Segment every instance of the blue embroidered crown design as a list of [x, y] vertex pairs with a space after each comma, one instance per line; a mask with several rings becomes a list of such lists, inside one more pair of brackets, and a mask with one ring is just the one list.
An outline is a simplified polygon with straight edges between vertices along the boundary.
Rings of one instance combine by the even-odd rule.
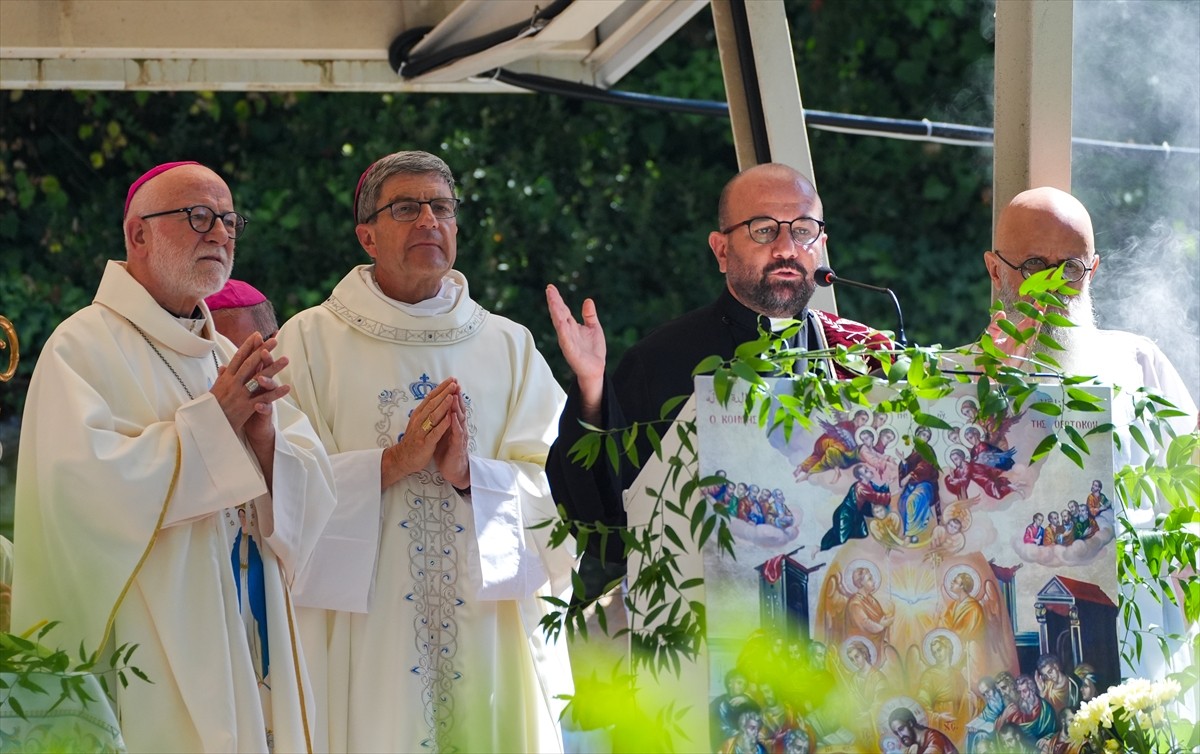
[[422, 374], [421, 379], [415, 383], [410, 383], [409, 388], [412, 394], [417, 400], [421, 400], [435, 388], [436, 384], [430, 380], [427, 374]]

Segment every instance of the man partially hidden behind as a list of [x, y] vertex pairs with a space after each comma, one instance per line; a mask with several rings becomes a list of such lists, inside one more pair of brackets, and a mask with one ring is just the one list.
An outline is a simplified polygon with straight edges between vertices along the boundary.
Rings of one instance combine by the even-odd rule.
[[[1174, 367], [1156, 344], [1145, 337], [1126, 332], [1098, 329], [1089, 286], [1100, 266], [1091, 219], [1083, 205], [1068, 193], [1047, 186], [1020, 192], [1003, 210], [997, 222], [993, 249], [983, 254], [992, 285], [993, 297], [1005, 306], [993, 319], [1008, 316], [1022, 320], [1014, 324], [1022, 330], [1033, 324], [1015, 310], [1022, 281], [1035, 272], [1057, 266], [1078, 294], [1067, 298], [1065, 314], [1076, 327], [1043, 326], [1044, 330], [1065, 348], [1048, 352], [1068, 374], [1095, 375], [1100, 383], [1121, 387], [1112, 404], [1112, 419], [1122, 443], [1113, 449], [1115, 469], [1144, 462], [1147, 457], [1130, 435], [1127, 427], [1135, 420], [1131, 393], [1142, 386], [1171, 401], [1186, 416], [1170, 420], [1174, 430], [1183, 435], [1197, 428], [1197, 405]], [[1180, 609], [1165, 599], [1160, 603], [1145, 589], [1134, 592], [1144, 626], [1158, 625], [1167, 633], [1195, 635], [1196, 626], [1186, 626]], [[1166, 671], [1158, 644], [1146, 639], [1140, 662], [1130, 668], [1122, 657], [1123, 672], [1145, 677], [1161, 677]], [[1146, 501], [1139, 507], [1122, 507], [1120, 514], [1138, 528], [1154, 528], [1155, 508]], [[1030, 355], [1030, 347], [1015, 343], [992, 322], [989, 330], [998, 346], [1014, 357], [1013, 364]], [[1173, 670], [1180, 671], [1189, 665], [1188, 641], [1174, 645]], [[1064, 515], [1063, 526], [1070, 524]]]
[[[1098, 329], [1089, 285], [1099, 270], [1101, 258], [1096, 250], [1091, 218], [1082, 204], [1068, 193], [1048, 186], [1020, 192], [1000, 214], [995, 233], [994, 249], [984, 252], [984, 260], [992, 285], [993, 299], [1000, 301], [1005, 308], [994, 317], [1024, 318], [1015, 308], [1023, 280], [1035, 272], [1058, 266], [1077, 294], [1067, 298], [1065, 314], [1075, 327], [1045, 325], [1042, 329], [1064, 348], [1047, 351], [1068, 374], [1095, 375], [1104, 384], [1120, 386], [1126, 394], [1143, 386], [1173, 402], [1188, 418], [1172, 422], [1178, 431], [1187, 433], [1196, 427], [1196, 403], [1172, 364], [1152, 340], [1129, 332]], [[1028, 357], [1031, 348], [1013, 342], [992, 324], [991, 330], [999, 346], [1016, 357]], [[1114, 424], [1125, 427], [1133, 417], [1131, 403], [1126, 399], [1114, 403]], [[1117, 460], [1118, 467], [1128, 462], [1135, 443], [1124, 443]], [[1033, 323], [1021, 321], [1014, 324], [1023, 329]]]
[[375, 263], [352, 268], [323, 305], [301, 312], [282, 327], [279, 347], [293, 362], [285, 373], [294, 382], [296, 402], [311, 418], [331, 456], [337, 477], [338, 509], [303, 584], [301, 604], [331, 611], [304, 611], [306, 645], [326, 649], [329, 746], [333, 751], [551, 752], [563, 749], [557, 717], [572, 686], [565, 645], [547, 641], [537, 623], [549, 607], [540, 596], [565, 593], [574, 561], [571, 545], [550, 549], [547, 530], [528, 527], [557, 516], [542, 469], [564, 396], [526, 328], [489, 312], [471, 298], [466, 278], [456, 270], [458, 201], [450, 168], [433, 154], [398, 151], [377, 161], [363, 174], [355, 200], [356, 238]]
[[[130, 187], [124, 215], [125, 262], [109, 261], [93, 303], [64, 321], [49, 338], [34, 371], [24, 416], [16, 485], [14, 621], [22, 630], [45, 618], [62, 622], [46, 639], [74, 653], [79, 646], [108, 658], [114, 646], [138, 645], [130, 660], [152, 680], [111, 685], [129, 751], [233, 752], [312, 751], [312, 696], [296, 636], [288, 585], [307, 558], [334, 506], [332, 469], [306, 417], [281, 399], [290, 390], [276, 375], [288, 362], [272, 356], [275, 343], [253, 334], [237, 347], [217, 334], [203, 298], [222, 288], [233, 266], [235, 242], [246, 227], [222, 178], [197, 163], [167, 163], [148, 172]], [[257, 569], [242, 559], [240, 519], [257, 542]]]
[[[547, 288], [547, 302], [562, 351], [575, 376], [546, 468], [556, 499], [573, 519], [622, 526], [628, 521], [621, 494], [633, 484], [639, 470], [626, 462], [617, 475], [603, 459], [591, 469], [583, 469], [569, 458], [569, 450], [585, 431], [579, 421], [603, 428], [622, 428], [636, 422], [658, 421], [665, 400], [693, 392], [692, 370], [704, 358], [715, 354], [729, 359], [738, 345], [758, 338], [759, 328], [794, 318], [804, 323], [795, 344], [806, 351], [853, 344], [889, 345], [886, 337], [861, 324], [807, 307], [815, 287], [813, 270], [823, 262], [826, 240], [822, 203], [812, 183], [797, 171], [782, 163], [754, 166], [736, 175], [724, 188], [718, 206], [718, 228], [709, 235], [709, 244], [727, 283], [717, 301], [661, 326], [627, 351], [611, 377], [606, 376], [606, 343], [594, 301], [586, 299], [582, 308], [582, 324], [576, 321], [554, 285]], [[822, 358], [808, 365], [834, 379], [851, 376], [850, 369]], [[622, 541], [613, 535], [604, 554], [607, 564], [623, 563]], [[645, 460], [652, 451], [647, 443], [638, 455]]]
[[273, 338], [279, 329], [274, 307], [264, 294], [248, 283], [231, 278], [220, 291], [207, 297], [205, 301], [211, 313], [216, 329], [235, 343], [241, 343], [256, 331], [265, 339]]

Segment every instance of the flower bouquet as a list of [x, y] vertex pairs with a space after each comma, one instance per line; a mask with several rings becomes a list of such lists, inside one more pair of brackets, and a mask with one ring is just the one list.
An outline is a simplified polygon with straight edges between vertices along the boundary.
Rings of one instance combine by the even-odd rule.
[[1180, 683], [1170, 679], [1154, 681], [1136, 678], [1114, 687], [1082, 705], [1070, 724], [1068, 732], [1071, 742], [1084, 747], [1082, 751], [1109, 752], [1138, 752], [1142, 754], [1176, 754], [1183, 751], [1173, 726], [1177, 716], [1171, 712], [1171, 706], [1181, 694]]

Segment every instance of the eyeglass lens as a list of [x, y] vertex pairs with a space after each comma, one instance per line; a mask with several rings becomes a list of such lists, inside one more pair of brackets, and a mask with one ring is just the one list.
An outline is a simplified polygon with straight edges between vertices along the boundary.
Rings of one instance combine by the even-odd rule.
[[[1086, 274], [1089, 268], [1077, 259], [1071, 258], [1061, 263], [1063, 278], [1070, 282], [1077, 282]], [[1026, 276], [1045, 270], [1051, 265], [1045, 260], [1038, 257], [1033, 257], [1021, 264], [1020, 268]]]
[[438, 219], [449, 219], [455, 217], [458, 202], [454, 199], [443, 198], [426, 201], [405, 201], [395, 202], [390, 205], [393, 219], [400, 222], [410, 222], [416, 220], [420, 214], [422, 205], [429, 205], [433, 216]]
[[777, 238], [782, 224], [789, 224], [791, 239], [798, 245], [807, 246], [814, 242], [821, 234], [821, 226], [814, 220], [807, 218], [797, 218], [789, 223], [777, 221], [773, 218], [761, 217], [749, 220], [748, 227], [751, 238], [761, 244], [771, 243]]
[[229, 236], [236, 239], [242, 232], [245, 226], [245, 217], [235, 212], [229, 212], [218, 216], [214, 210], [204, 206], [195, 206], [188, 213], [189, 222], [193, 230], [199, 233], [207, 233], [213, 228], [219, 216]]

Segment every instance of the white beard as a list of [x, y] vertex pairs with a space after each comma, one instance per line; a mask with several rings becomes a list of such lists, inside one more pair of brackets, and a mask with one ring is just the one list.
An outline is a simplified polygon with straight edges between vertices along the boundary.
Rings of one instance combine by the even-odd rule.
[[230, 276], [232, 264], [232, 253], [221, 267], [207, 264], [203, 267], [196, 267], [195, 260], [197, 253], [194, 246], [178, 245], [168, 238], [162, 238], [147, 260], [147, 265], [158, 284], [168, 292], [168, 298], [190, 298], [201, 299], [220, 290]]
[[[1089, 287], [1084, 287], [1079, 294], [1065, 299], [1066, 309], [1063, 314], [1076, 325], [1067, 327], [1050, 324], [1044, 324], [1041, 331], [1060, 344], [1064, 350], [1054, 350], [1037, 343], [1033, 345], [1032, 353], [1048, 355], [1058, 363], [1066, 374], [1092, 374], [1097, 370], [1088, 366], [1096, 356], [1095, 345], [1096, 319]], [[1019, 297], [1016, 291], [1004, 285], [1000, 292], [999, 297], [1009, 318], [1017, 322], [1025, 317], [1015, 310], [1014, 303]]]

